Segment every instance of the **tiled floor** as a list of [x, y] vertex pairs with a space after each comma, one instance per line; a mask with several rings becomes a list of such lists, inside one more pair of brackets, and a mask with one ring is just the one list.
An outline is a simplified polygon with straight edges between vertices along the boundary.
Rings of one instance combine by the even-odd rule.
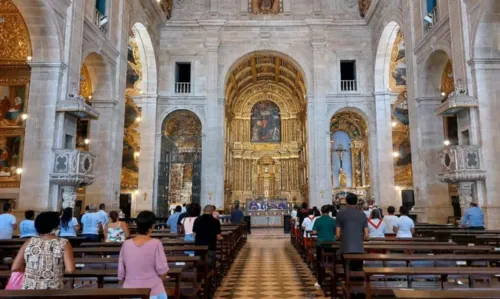
[[310, 271], [290, 243], [290, 238], [276, 238], [272, 239], [258, 236], [251, 236], [246, 245], [241, 251], [228, 274], [223, 281], [222, 286], [218, 288], [215, 298], [224, 299], [236, 298], [241, 299], [248, 298], [268, 299], [288, 298], [286, 299], [297, 298], [303, 299], [308, 298], [323, 298], [323, 292], [314, 287], [315, 280]]

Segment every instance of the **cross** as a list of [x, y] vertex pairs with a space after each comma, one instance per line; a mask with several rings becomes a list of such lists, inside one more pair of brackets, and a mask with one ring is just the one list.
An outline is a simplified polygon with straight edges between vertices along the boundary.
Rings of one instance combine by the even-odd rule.
[[342, 159], [344, 155], [347, 151], [348, 150], [344, 149], [342, 144], [339, 144], [335, 151], [337, 154], [339, 158], [340, 164], [340, 169], [344, 168], [343, 167], [343, 163]]

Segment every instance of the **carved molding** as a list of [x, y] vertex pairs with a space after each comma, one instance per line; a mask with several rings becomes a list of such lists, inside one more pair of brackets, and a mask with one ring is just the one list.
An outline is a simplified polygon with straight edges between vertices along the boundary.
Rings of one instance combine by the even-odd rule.
[[62, 186], [72, 186], [77, 187], [91, 185], [95, 181], [94, 170], [95, 156], [91, 153], [73, 149], [63, 149], [61, 150], [54, 150], [55, 156], [53, 170], [50, 176], [50, 183]]
[[438, 152], [439, 154], [441, 166], [441, 173], [439, 173], [439, 180], [446, 183], [471, 182], [485, 180], [486, 174], [481, 165], [482, 161], [480, 146], [474, 145], [459, 145], [457, 146], [453, 146], [447, 147]]

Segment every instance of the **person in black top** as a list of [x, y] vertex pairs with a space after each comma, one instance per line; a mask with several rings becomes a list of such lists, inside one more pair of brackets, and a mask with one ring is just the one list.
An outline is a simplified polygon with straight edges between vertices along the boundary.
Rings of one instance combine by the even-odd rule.
[[302, 223], [305, 218], [308, 217], [309, 214], [308, 205], [306, 202], [303, 202], [301, 206], [301, 210], [298, 212], [299, 226], [300, 228], [302, 225]]
[[195, 235], [195, 245], [208, 245], [208, 258], [210, 266], [213, 268], [215, 267], [216, 253], [216, 246], [218, 240], [222, 240], [221, 229], [221, 225], [219, 221], [213, 217], [214, 209], [212, 205], [208, 205], [204, 207], [203, 215], [197, 218], [194, 223], [193, 228], [193, 232]]
[[231, 223], [234, 224], [241, 224], [242, 220], [243, 220], [244, 216], [243, 212], [239, 209], [239, 203], [237, 203], [234, 208], [232, 212], [231, 213]]

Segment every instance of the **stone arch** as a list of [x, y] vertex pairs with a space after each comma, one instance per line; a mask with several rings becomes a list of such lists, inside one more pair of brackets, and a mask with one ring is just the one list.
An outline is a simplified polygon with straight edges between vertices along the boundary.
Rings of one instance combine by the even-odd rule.
[[328, 123], [329, 124], [334, 115], [344, 112], [353, 112], [361, 116], [363, 119], [366, 125], [368, 130], [367, 134], [369, 134], [372, 129], [372, 125], [374, 121], [371, 112], [366, 106], [363, 105], [359, 107], [354, 106], [346, 107], [334, 107], [333, 109], [329, 110], [329, 112], [326, 119], [327, 119]]
[[185, 106], [172, 106], [165, 109], [167, 110], [162, 111], [157, 120], [156, 127], [156, 128], [160, 128], [160, 129], [157, 133], [157, 135], [162, 135], [161, 131], [161, 128], [163, 128], [164, 121], [166, 120], [168, 116], [177, 111], [184, 110], [189, 111], [196, 115], [200, 122], [201, 122], [202, 133], [202, 135], [204, 131], [206, 126], [205, 124], [205, 120], [202, 113], [193, 107]]
[[390, 66], [391, 60], [391, 56], [394, 42], [395, 42], [398, 31], [402, 29], [396, 21], [391, 21], [385, 26], [381, 36], [380, 37], [376, 53], [375, 60], [375, 70], [374, 74], [375, 84], [375, 92], [384, 92], [388, 91], [389, 87]]
[[419, 71], [419, 89], [420, 93], [419, 97], [433, 97], [438, 98], [442, 97], [441, 95], [441, 91], [442, 75], [450, 58], [447, 52], [441, 49], [432, 52], [423, 65]]
[[472, 42], [473, 40], [472, 55], [473, 59], [500, 59], [500, 50], [497, 44], [500, 37], [498, 29], [500, 25], [500, 2], [495, 0], [482, 0], [479, 7], [480, 11], [472, 30]]
[[26, 1], [18, 0], [12, 0], [21, 13], [24, 19], [30, 35], [32, 51], [32, 62], [60, 62], [62, 59], [62, 53], [63, 43], [61, 35], [62, 35], [52, 8], [49, 1], [35, 0]]
[[[307, 55], [300, 52], [281, 45], [268, 45], [267, 48], [261, 48], [257, 45], [245, 45], [239, 49], [235, 49], [229, 53], [227, 53], [226, 63], [220, 69], [218, 85], [219, 85], [219, 90], [225, 90], [225, 85], [229, 78], [231, 70], [242, 61], [251, 56], [261, 53], [267, 53], [285, 58], [291, 62], [299, 71], [303, 76], [306, 91], [308, 92], [313, 83], [313, 79], [312, 70], [309, 68], [303, 68], [302, 66], [312, 65], [311, 61], [305, 56]], [[239, 53], [247, 53], [243, 55]]]
[[140, 58], [142, 66], [142, 80], [139, 84], [139, 88], [147, 94], [156, 94], [158, 86], [157, 63], [156, 55], [154, 46], [150, 35], [146, 26], [138, 22], [133, 25], [131, 29], [135, 36], [135, 40], [138, 44], [139, 48]]
[[114, 84], [113, 75], [109, 65], [106, 62], [103, 57], [95, 52], [90, 52], [83, 61], [88, 69], [92, 84], [92, 102], [105, 102], [114, 100], [114, 92], [113, 88]]

